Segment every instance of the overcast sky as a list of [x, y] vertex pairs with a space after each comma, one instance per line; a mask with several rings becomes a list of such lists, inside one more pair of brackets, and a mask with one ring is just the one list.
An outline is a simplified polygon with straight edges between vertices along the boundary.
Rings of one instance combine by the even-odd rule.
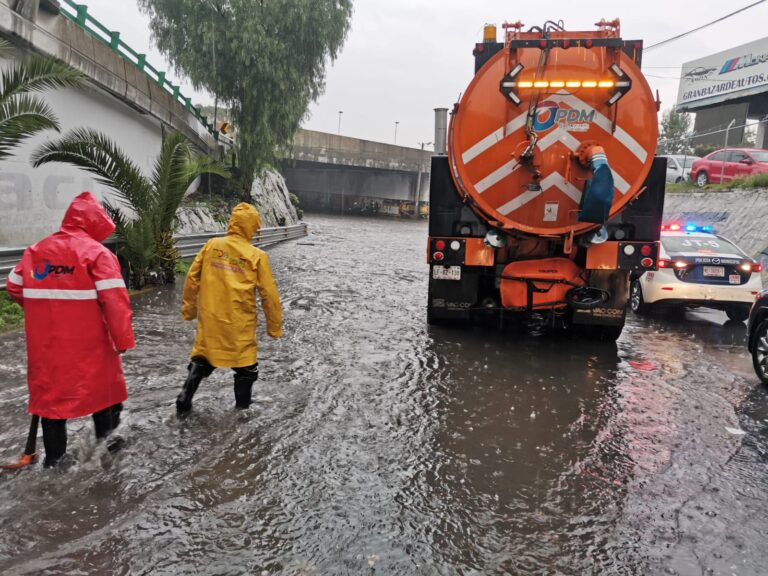
[[[540, 25], [546, 20], [563, 20], [568, 30], [591, 30], [595, 21], [620, 17], [622, 24], [622, 36], [626, 39], [642, 39], [649, 45], [705, 23], [754, 1], [717, 2], [710, 0], [646, 0], [638, 2], [551, 0], [547, 2], [503, 0], [356, 0], [352, 28], [340, 57], [328, 70], [325, 93], [310, 109], [310, 115], [303, 125], [307, 128], [336, 133], [341, 110], [341, 133], [348, 136], [393, 143], [397, 121], [397, 144], [414, 147], [433, 140], [433, 108], [450, 107], [466, 87], [473, 74], [473, 46], [482, 39], [483, 24], [521, 21], [527, 26]], [[660, 92], [663, 110], [675, 104], [681, 63], [767, 36], [768, 6], [766, 2], [709, 28], [644, 54], [643, 69], [652, 88]], [[108, 27], [121, 32], [121, 38], [138, 51], [146, 50], [149, 61], [159, 69], [166, 67], [165, 60], [152, 45], [147, 17], [139, 11], [134, 0], [85, 0], [91, 14]], [[195, 102], [214, 103], [210, 95], [198, 92]], [[182, 82], [186, 94], [193, 92], [187, 83]], [[171, 73], [170, 79], [176, 83], [180, 79]]]

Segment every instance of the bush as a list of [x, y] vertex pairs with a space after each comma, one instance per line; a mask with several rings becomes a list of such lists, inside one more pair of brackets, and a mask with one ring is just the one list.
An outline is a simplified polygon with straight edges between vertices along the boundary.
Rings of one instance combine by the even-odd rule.
[[723, 188], [731, 189], [738, 188], [768, 188], [768, 172], [763, 174], [758, 174], [745, 178], [735, 179], [730, 182], [723, 185]]
[[191, 265], [183, 260], [180, 259], [176, 262], [174, 270], [175, 274], [179, 275], [186, 276], [191, 266]]
[[9, 329], [21, 325], [24, 319], [23, 310], [20, 306], [12, 301], [6, 292], [0, 292], [0, 330]]

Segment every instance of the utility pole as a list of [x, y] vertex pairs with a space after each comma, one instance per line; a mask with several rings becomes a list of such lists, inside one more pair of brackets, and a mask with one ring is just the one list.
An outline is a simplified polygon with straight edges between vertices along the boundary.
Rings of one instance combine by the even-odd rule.
[[724, 174], [724, 167], [727, 157], [728, 153], [727, 151], [729, 130], [732, 128], [735, 123], [735, 118], [731, 120], [731, 121], [727, 127], [725, 133], [724, 154], [721, 166], [721, 175], [720, 184], [724, 183], [723, 182]]
[[395, 121], [394, 138], [394, 144], [396, 144], [397, 140], [397, 133], [399, 122], [400, 121]]
[[337, 132], [340, 137], [340, 135], [341, 123], [343, 111], [340, 110], [338, 113], [338, 130]]

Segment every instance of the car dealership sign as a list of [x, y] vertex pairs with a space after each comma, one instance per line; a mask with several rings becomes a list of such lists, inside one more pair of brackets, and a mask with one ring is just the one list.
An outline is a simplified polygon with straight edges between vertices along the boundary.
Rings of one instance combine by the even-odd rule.
[[762, 92], [768, 92], [768, 38], [759, 40], [684, 64], [681, 73], [681, 79], [677, 103], [678, 108], [684, 110], [694, 110], [698, 108]]

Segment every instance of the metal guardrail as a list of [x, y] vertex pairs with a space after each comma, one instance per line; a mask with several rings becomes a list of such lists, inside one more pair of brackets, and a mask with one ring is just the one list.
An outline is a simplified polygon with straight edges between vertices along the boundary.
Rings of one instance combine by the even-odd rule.
[[[297, 239], [308, 235], [308, 225], [303, 223], [284, 227], [262, 228], [254, 236], [252, 244], [258, 247], [265, 247], [289, 240]], [[176, 236], [177, 246], [184, 260], [192, 259], [209, 239], [225, 235], [222, 233], [205, 233], [192, 235]], [[6, 278], [16, 265], [24, 252], [24, 248], [0, 248], [0, 290], [5, 290]], [[114, 245], [108, 240], [105, 244]]]
[[213, 123], [209, 123], [207, 116], [203, 115], [200, 109], [192, 105], [191, 98], [181, 94], [180, 87], [166, 79], [166, 72], [158, 70], [146, 61], [146, 54], [137, 52], [120, 39], [120, 33], [109, 29], [89, 14], [87, 5], [77, 3], [72, 0], [60, 0], [60, 13], [68, 19], [76, 24], [91, 36], [100, 41], [123, 59], [130, 63], [156, 84], [167, 92], [188, 111], [192, 113], [206, 128], [216, 141], [221, 141], [231, 144], [232, 139], [219, 133], [217, 128]]

